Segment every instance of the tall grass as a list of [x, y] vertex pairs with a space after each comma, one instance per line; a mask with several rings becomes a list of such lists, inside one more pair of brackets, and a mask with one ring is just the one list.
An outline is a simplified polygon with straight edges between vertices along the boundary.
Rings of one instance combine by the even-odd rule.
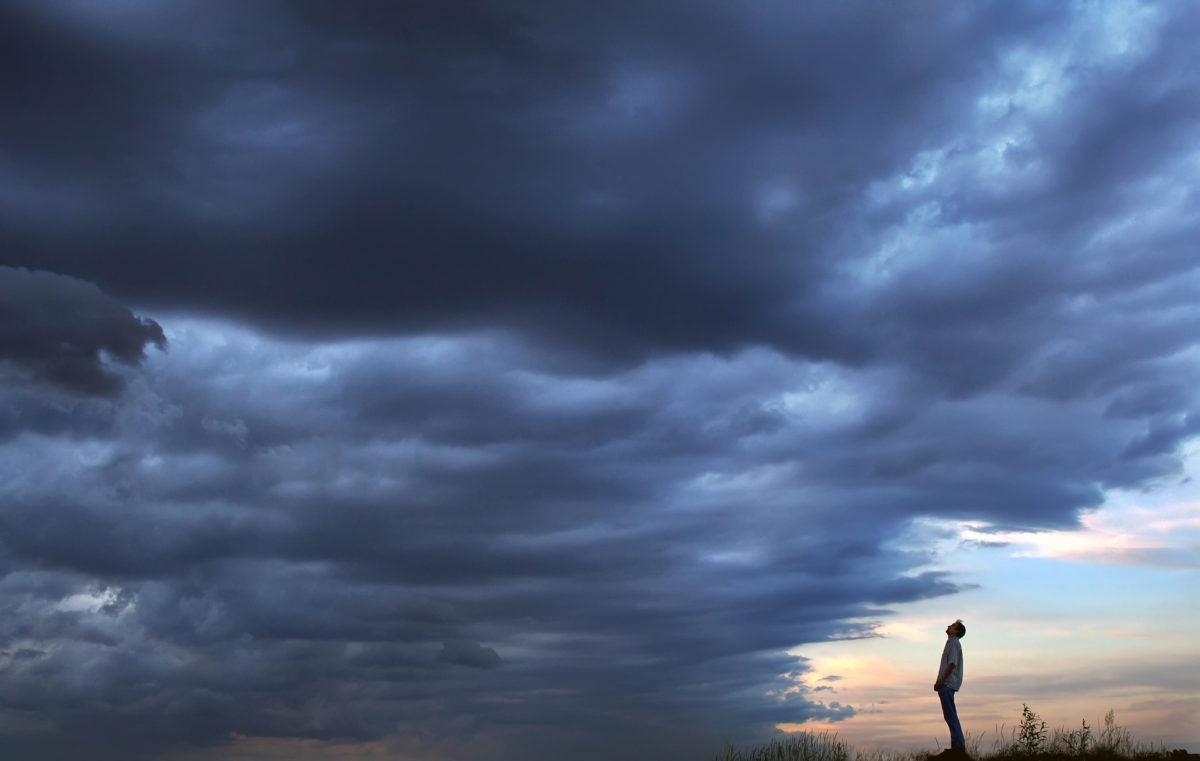
[[1002, 728], [997, 733], [998, 737], [991, 752], [982, 757], [997, 760], [1043, 759], [1047, 761], [1075, 759], [1102, 761], [1121, 759], [1143, 759], [1147, 761], [1187, 754], [1168, 752], [1165, 748], [1152, 746], [1135, 740], [1129, 730], [1116, 724], [1114, 712], [1110, 709], [1104, 718], [1104, 727], [1097, 732], [1083, 719], [1077, 729], [1057, 728], [1049, 731], [1045, 722], [1027, 705], [1023, 705], [1021, 721], [1006, 736]]
[[[1116, 724], [1114, 712], [1110, 710], [1104, 718], [1104, 727], [1097, 732], [1084, 720], [1077, 729], [1058, 728], [1051, 730], [1028, 705], [1024, 705], [1019, 723], [1010, 730], [1000, 727], [990, 750], [982, 750], [982, 738], [967, 735], [968, 756], [975, 761], [1194, 761], [1196, 755], [1137, 742], [1128, 730]], [[730, 745], [715, 757], [713, 761], [926, 761], [932, 754], [924, 752], [859, 751], [834, 734], [801, 732], [749, 749], [740, 749]]]
[[788, 735], [785, 739], [772, 739], [768, 744], [748, 750], [740, 750], [731, 745], [716, 757], [714, 761], [850, 761], [851, 748], [848, 744], [829, 733], [813, 733], [801, 732]]

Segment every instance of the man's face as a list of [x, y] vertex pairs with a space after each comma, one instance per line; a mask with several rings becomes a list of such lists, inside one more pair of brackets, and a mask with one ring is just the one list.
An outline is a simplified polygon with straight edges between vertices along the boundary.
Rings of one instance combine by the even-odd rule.
[[949, 624], [946, 630], [947, 635], [952, 636], [959, 636], [959, 630], [957, 622]]

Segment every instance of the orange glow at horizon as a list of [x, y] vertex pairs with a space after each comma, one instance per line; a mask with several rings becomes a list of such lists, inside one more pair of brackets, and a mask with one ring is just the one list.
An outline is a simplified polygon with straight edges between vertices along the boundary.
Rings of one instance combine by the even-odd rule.
[[[984, 753], [1009, 742], [1026, 703], [1052, 728], [1077, 729], [1083, 719], [1094, 729], [1103, 726], [1104, 714], [1113, 709], [1117, 723], [1144, 744], [1200, 749], [1200, 670], [1181, 667], [1200, 657], [1191, 633], [1200, 623], [1194, 603], [1200, 566], [1200, 506], [1193, 482], [1183, 481], [1156, 494], [1110, 492], [1104, 507], [1081, 516], [1078, 530], [991, 531], [985, 523], [931, 524], [935, 562], [923, 570], [945, 573], [963, 588], [955, 596], [902, 604], [882, 612], [870, 638], [808, 644], [789, 652], [807, 658], [810, 669], [797, 679], [797, 690], [815, 703], [850, 705], [857, 713], [839, 721], [816, 720], [775, 725], [782, 732], [825, 732], [866, 750], [930, 750], [948, 746], [948, 734], [932, 687], [945, 624], [961, 616], [969, 627], [964, 642], [966, 680], [957, 705], [969, 742]], [[1189, 455], [1200, 461], [1200, 448]], [[913, 546], [922, 547], [919, 531]], [[1155, 624], [1166, 617], [1169, 627]], [[945, 540], [947, 528], [956, 539]]]

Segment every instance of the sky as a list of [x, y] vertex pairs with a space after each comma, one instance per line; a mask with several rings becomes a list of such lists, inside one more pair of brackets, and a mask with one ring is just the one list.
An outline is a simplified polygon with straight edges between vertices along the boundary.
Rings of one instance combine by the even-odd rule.
[[949, 621], [964, 619], [964, 685], [957, 702], [969, 737], [988, 748], [1030, 706], [1053, 726], [1100, 725], [1109, 710], [1142, 741], [1200, 750], [1200, 611], [1200, 255], [1200, 8], [1189, 2], [684, 1], [4, 0], [0, 8], [0, 739], [6, 759], [494, 761], [709, 759], [727, 743], [754, 745], [793, 731], [829, 731], [861, 747], [936, 750], [949, 742], [931, 687]]

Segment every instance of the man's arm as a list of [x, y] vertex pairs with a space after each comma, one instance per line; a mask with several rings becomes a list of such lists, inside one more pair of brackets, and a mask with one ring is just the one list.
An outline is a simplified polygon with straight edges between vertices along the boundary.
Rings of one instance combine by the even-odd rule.
[[934, 691], [940, 690], [951, 674], [955, 671], [957, 664], [953, 662], [950, 662], [933, 686]]

